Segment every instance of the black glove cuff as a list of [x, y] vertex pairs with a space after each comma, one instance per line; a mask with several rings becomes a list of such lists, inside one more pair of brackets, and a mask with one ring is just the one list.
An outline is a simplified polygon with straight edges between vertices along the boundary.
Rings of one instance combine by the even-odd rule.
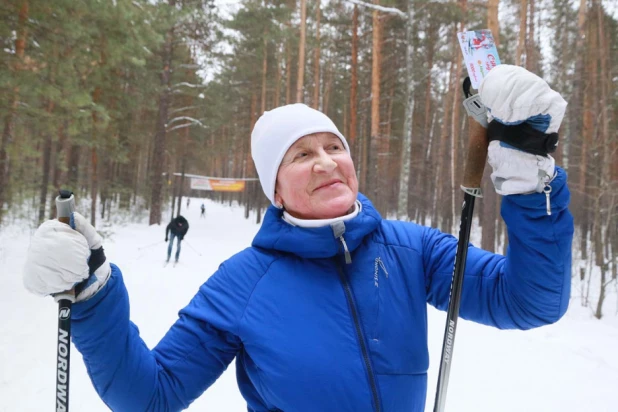
[[90, 257], [88, 261], [89, 273], [92, 274], [105, 262], [106, 258], [104, 253], [103, 246], [98, 249], [92, 249]]
[[498, 140], [506, 143], [518, 149], [532, 154], [545, 156], [555, 151], [558, 143], [558, 133], [547, 134], [535, 129], [525, 122], [517, 125], [505, 125], [493, 119], [489, 124], [487, 129], [487, 133], [489, 141]]

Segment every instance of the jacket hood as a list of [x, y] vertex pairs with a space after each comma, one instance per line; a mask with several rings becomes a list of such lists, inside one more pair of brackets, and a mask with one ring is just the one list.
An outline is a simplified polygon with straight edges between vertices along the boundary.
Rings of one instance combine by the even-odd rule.
[[[294, 226], [283, 220], [283, 211], [271, 205], [267, 211], [260, 229], [252, 242], [252, 246], [266, 249], [270, 249], [282, 252], [291, 253], [303, 258], [328, 258], [343, 254], [342, 242], [335, 237], [331, 226], [316, 228], [306, 228]], [[357, 198], [361, 203], [362, 209], [356, 217], [344, 222], [345, 230], [343, 236], [350, 252], [354, 251], [362, 242], [365, 237], [376, 229], [382, 220], [381, 216], [366, 197], [359, 193]]]

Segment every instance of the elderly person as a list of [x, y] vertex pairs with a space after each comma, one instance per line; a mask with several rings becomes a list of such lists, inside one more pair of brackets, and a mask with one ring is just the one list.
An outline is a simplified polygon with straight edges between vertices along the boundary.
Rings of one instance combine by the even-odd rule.
[[[441, 309], [447, 308], [457, 238], [413, 223], [383, 219], [368, 199], [359, 193], [356, 174], [346, 140], [327, 116], [304, 105], [295, 103], [262, 114], [252, 133], [252, 154], [265, 195], [273, 202], [252, 245], [229, 259], [206, 281], [159, 344], [152, 351], [142, 342], [137, 328], [129, 321], [129, 300], [120, 269], [106, 262], [89, 270], [85, 262], [90, 248], [100, 247], [100, 237], [82, 216], [74, 214], [74, 230], [54, 221], [45, 222], [35, 234], [25, 270], [25, 287], [41, 295], [58, 293], [87, 277], [87, 286], [80, 289], [73, 310], [74, 343], [83, 356], [95, 388], [110, 409], [128, 411], [164, 411], [185, 409], [213, 383], [235, 357], [239, 387], [251, 411], [423, 411], [426, 397], [428, 360], [427, 335], [427, 302]], [[553, 164], [551, 156], [525, 153], [493, 136], [489, 154], [495, 188], [504, 195], [501, 212], [508, 227], [509, 249], [506, 257], [469, 246], [460, 313], [463, 318], [500, 328], [529, 329], [557, 321], [567, 309], [570, 286], [571, 243], [573, 231], [565, 173]], [[526, 124], [533, 126], [522, 139], [543, 139], [558, 129], [566, 104], [542, 79], [520, 68], [501, 66], [491, 71], [480, 91], [495, 121], [503, 125]], [[60, 252], [66, 259], [62, 268], [47, 264], [45, 256]]]

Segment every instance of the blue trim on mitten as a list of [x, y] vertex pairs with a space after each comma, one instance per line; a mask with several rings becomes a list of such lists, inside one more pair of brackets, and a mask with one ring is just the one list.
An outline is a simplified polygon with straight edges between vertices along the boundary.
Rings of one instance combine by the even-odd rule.
[[525, 121], [533, 128], [544, 133], [546, 132], [549, 127], [551, 120], [551, 115], [547, 114], [538, 114], [540, 115], [532, 116]]
[[[512, 121], [512, 122], [505, 121], [497, 117], [493, 117], [496, 121], [504, 125], [509, 126], [518, 125], [523, 123], [527, 123], [534, 129], [539, 131], [545, 133], [549, 127], [552, 117], [548, 114], [539, 114], [523, 120]], [[488, 107], [488, 110], [491, 114], [491, 111]]]

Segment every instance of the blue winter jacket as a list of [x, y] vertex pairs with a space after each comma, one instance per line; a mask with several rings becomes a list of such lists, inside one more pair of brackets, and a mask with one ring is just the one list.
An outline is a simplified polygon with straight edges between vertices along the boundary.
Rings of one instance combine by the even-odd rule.
[[[159, 344], [151, 351], [140, 338], [137, 327], [129, 321], [129, 301], [120, 270], [114, 266], [110, 280], [103, 290], [88, 301], [74, 305], [73, 320], [74, 345], [82, 353], [93, 384], [105, 403], [114, 411], [176, 411], [186, 408], [212, 384], [236, 356], [238, 384], [250, 411], [347, 411], [422, 412], [425, 404], [429, 360], [427, 344], [427, 302], [444, 311], [448, 304], [457, 239], [434, 229], [407, 222], [383, 220], [366, 197], [358, 195], [363, 209], [355, 218], [346, 222], [343, 238], [351, 255], [351, 263], [345, 264], [343, 243], [329, 227], [310, 229], [293, 226], [282, 220], [281, 211], [271, 206], [251, 247], [230, 258], [206, 281]], [[567, 309], [570, 289], [571, 244], [573, 231], [565, 173], [559, 168], [551, 192], [551, 215], [547, 215], [545, 194], [513, 195], [502, 198], [502, 215], [508, 227], [509, 247], [506, 257], [469, 246], [460, 313], [461, 317], [500, 328], [528, 329], [557, 321]]]

